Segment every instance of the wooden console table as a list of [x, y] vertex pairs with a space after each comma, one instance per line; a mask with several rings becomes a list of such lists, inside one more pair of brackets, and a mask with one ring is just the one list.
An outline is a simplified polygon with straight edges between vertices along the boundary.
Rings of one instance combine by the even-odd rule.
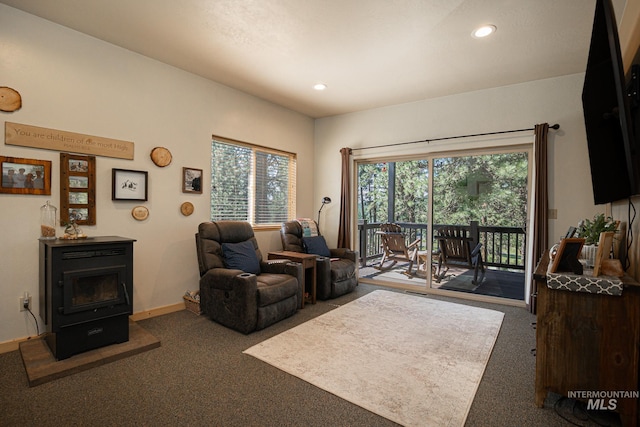
[[[607, 391], [637, 392], [639, 388], [640, 338], [640, 284], [627, 275], [623, 279], [623, 290], [620, 296], [551, 289], [547, 286], [548, 253], [545, 252], [533, 275], [537, 288], [536, 359], [535, 404], [541, 408], [549, 391], [565, 396], [574, 391], [598, 392]], [[612, 402], [619, 414], [624, 426], [638, 426], [640, 399], [632, 398], [620, 398], [613, 402], [605, 398], [603, 402], [605, 410]], [[589, 401], [584, 396], [578, 400]]]
[[[304, 281], [301, 285], [303, 297], [299, 307], [304, 309], [305, 299], [305, 293], [309, 292], [309, 300], [312, 304], [316, 304], [316, 259], [317, 255], [290, 251], [278, 251], [274, 252], [268, 252], [268, 260], [285, 259], [295, 262], [301, 263], [305, 273]], [[310, 289], [306, 291], [306, 284], [310, 284]]]

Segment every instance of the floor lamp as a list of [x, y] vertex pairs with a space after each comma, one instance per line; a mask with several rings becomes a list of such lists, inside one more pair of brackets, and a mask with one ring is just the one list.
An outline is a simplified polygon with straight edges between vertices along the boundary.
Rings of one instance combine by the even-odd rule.
[[322, 210], [325, 205], [331, 203], [331, 199], [330, 198], [325, 196], [322, 200], [322, 204], [318, 212], [318, 220], [317, 218], [318, 229], [320, 229], [320, 214]]

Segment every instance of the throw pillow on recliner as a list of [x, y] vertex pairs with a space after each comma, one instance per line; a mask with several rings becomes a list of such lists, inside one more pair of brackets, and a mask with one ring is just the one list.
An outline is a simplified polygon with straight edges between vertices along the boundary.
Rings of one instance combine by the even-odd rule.
[[310, 254], [314, 254], [325, 257], [330, 257], [331, 255], [330, 251], [323, 236], [316, 236], [312, 237], [302, 237], [303, 248], [306, 253]]
[[223, 255], [225, 266], [229, 269], [236, 269], [241, 270], [247, 273], [251, 273], [257, 275], [261, 273], [259, 260], [257, 256], [256, 251], [251, 241], [244, 241], [246, 242], [234, 243], [223, 243], [222, 246]]

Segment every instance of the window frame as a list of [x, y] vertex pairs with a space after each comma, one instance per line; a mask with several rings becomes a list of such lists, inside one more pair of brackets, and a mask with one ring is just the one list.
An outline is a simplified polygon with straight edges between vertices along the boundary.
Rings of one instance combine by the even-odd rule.
[[[249, 187], [250, 197], [248, 201], [249, 210], [248, 214], [249, 218], [247, 221], [251, 224], [252, 228], [258, 230], [276, 230], [281, 228], [281, 222], [275, 223], [255, 223], [256, 209], [257, 204], [256, 195], [256, 153], [266, 153], [289, 158], [288, 174], [288, 183], [287, 220], [296, 217], [296, 199], [297, 163], [297, 154], [295, 153], [251, 143], [228, 138], [212, 134], [211, 149], [210, 180], [213, 176], [213, 147], [216, 142], [249, 149], [251, 150], [251, 164], [249, 174]], [[210, 193], [210, 218], [214, 222], [213, 215], [213, 184]]]

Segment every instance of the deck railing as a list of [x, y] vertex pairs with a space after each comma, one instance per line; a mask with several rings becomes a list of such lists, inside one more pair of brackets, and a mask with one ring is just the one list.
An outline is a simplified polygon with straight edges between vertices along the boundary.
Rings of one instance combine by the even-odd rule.
[[[525, 228], [515, 227], [482, 226], [473, 220], [469, 225], [455, 225], [465, 231], [467, 237], [470, 237], [473, 241], [482, 243], [482, 254], [485, 265], [497, 267], [525, 270], [526, 232]], [[380, 228], [381, 223], [363, 223], [358, 224], [360, 265], [364, 266], [382, 256], [380, 236], [377, 232]], [[427, 239], [429, 235], [427, 224], [397, 222], [405, 236], [408, 244], [418, 238], [422, 239], [419, 245], [419, 250], [423, 251], [427, 250]], [[437, 243], [434, 239], [432, 247], [437, 250]], [[435, 228], [446, 226], [445, 224], [436, 224]]]

